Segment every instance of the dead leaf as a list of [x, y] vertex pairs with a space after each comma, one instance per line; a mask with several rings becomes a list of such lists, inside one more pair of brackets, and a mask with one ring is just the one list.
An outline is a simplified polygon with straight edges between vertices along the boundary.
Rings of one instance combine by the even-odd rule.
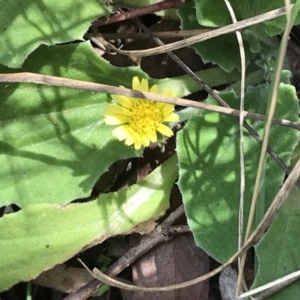
[[64, 293], [70, 293], [75, 291], [92, 280], [94, 279], [86, 270], [82, 268], [78, 268], [68, 267], [63, 264], [56, 266], [48, 271], [44, 272], [34, 280], [34, 283], [40, 285], [54, 289], [60, 291]]
[[[195, 245], [193, 238], [191, 234], [187, 234], [176, 236], [172, 241], [159, 245], [132, 265], [132, 271], [134, 284], [147, 287], [164, 286], [183, 282], [201, 276], [209, 271], [209, 258], [205, 252]], [[187, 288], [165, 292], [150, 293], [134, 292], [132, 300], [151, 300], [155, 299], [174, 300], [196, 299], [207, 300], [209, 293], [209, 282], [206, 281]]]
[[133, 233], [138, 233], [142, 235], [147, 234], [154, 230], [157, 224], [155, 221], [155, 219], [152, 219], [148, 220], [139, 224], [130, 231]]

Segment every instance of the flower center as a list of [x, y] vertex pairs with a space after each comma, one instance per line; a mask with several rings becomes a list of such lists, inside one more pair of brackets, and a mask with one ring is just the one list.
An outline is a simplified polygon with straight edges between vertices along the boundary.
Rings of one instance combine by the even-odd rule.
[[154, 103], [149, 101], [137, 100], [134, 104], [133, 108], [131, 110], [129, 121], [129, 125], [138, 133], [141, 135], [150, 134], [154, 133], [159, 125], [162, 121], [162, 115], [160, 110], [157, 106], [155, 102]]

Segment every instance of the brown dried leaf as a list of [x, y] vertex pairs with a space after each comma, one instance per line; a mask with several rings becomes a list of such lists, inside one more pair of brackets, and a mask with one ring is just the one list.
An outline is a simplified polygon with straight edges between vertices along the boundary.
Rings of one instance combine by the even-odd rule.
[[[147, 287], [160, 286], [164, 286], [183, 282], [201, 276], [209, 271], [209, 259], [206, 253], [195, 245], [193, 238], [191, 234], [186, 234], [175, 237], [172, 241], [162, 244], [155, 248], [135, 263], [132, 267], [133, 279], [135, 284]], [[171, 300], [200, 299], [204, 300], [208, 299], [209, 289], [208, 281], [187, 288], [165, 292], [150, 293], [134, 292], [132, 300], [148, 300], [158, 299]]]
[[76, 268], [70, 267], [69, 269], [66, 265], [62, 264], [56, 266], [48, 271], [44, 272], [34, 280], [36, 284], [55, 289], [64, 293], [70, 293], [75, 291], [92, 280], [94, 279], [85, 269], [81, 268]]
[[157, 224], [155, 221], [155, 219], [150, 219], [150, 220], [143, 222], [139, 224], [131, 230], [131, 232], [138, 233], [142, 235], [147, 234], [154, 230]]

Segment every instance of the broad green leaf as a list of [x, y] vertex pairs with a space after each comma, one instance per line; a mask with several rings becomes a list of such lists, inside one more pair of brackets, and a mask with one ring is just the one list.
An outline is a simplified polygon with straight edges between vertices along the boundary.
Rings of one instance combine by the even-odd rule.
[[[202, 1], [194, 0], [194, 6], [196, 10], [195, 18], [198, 23], [203, 26], [213, 27], [217, 27], [226, 25], [232, 23], [232, 20], [229, 13], [226, 5], [224, 1], [215, 0], [209, 1], [206, 0]], [[231, 6], [232, 4], [232, 0], [231, 2]]]
[[[200, 0], [195, 0], [181, 7], [178, 12], [181, 22], [181, 28], [186, 30], [207, 28], [202, 26], [215, 27], [220, 27], [232, 23], [228, 10], [223, 0], [204, 1]], [[191, 46], [201, 57], [205, 63], [211, 62], [218, 65], [225, 70], [230, 72], [235, 68], [240, 69], [240, 53], [235, 33], [223, 35]], [[278, 41], [269, 37], [283, 32], [286, 21], [285, 17], [281, 17], [243, 30], [243, 40], [247, 63], [257, 54], [261, 56], [266, 53], [269, 60], [271, 59], [269, 54], [278, 49]], [[284, 2], [280, 0], [265, 1], [257, 0], [249, 0], [237, 1], [235, 0], [230, 2], [238, 20], [244, 19], [258, 15], [280, 7], [284, 6]], [[300, 15], [295, 22], [297, 25], [300, 21]], [[270, 50], [270, 46], [274, 48]]]
[[292, 10], [291, 13], [291, 26], [294, 26], [297, 21], [300, 9], [300, 1], [298, 0], [296, 0]]
[[11, 0], [13, 1], [0, 0], [0, 5], [1, 9], [0, 14], [1, 23], [0, 28], [0, 63], [13, 68], [20, 67], [29, 54], [42, 44], [47, 45], [68, 42], [75, 40], [81, 40], [93, 21], [99, 17], [109, 15], [109, 8], [95, 0], [77, 0], [76, 2], [68, 0], [63, 1], [59, 0], [49, 0], [45, 1], [39, 0], [34, 1], [28, 0], [19, 1]]
[[[224, 262], [236, 252], [238, 237], [238, 213], [240, 193], [239, 135], [238, 122], [234, 117], [204, 111], [202, 116], [190, 118], [183, 131], [178, 134], [177, 143], [177, 150], [179, 161], [179, 185], [184, 201], [188, 222], [193, 232], [197, 244], [218, 261]], [[245, 206], [245, 219], [246, 221], [254, 184], [261, 146], [248, 132], [244, 131], [245, 137], [245, 161], [246, 183]], [[273, 124], [270, 141], [270, 145], [283, 161], [288, 164], [293, 149], [297, 139], [297, 131]], [[283, 179], [284, 173], [278, 165], [268, 156], [265, 170], [263, 188], [261, 192], [261, 198], [264, 202], [263, 210], [267, 208], [277, 192]], [[276, 115], [278, 117], [297, 121], [298, 105], [294, 87], [282, 83], [280, 87]], [[245, 110], [265, 114], [269, 88], [266, 84], [248, 88], [246, 95]], [[232, 92], [221, 92], [221, 97], [232, 107], [238, 108], [238, 100]], [[248, 121], [262, 136], [264, 122]]]
[[[218, 27], [233, 23], [228, 10], [228, 8], [223, 0], [194, 0], [195, 2], [197, 20], [200, 25], [212, 27]], [[231, 0], [230, 3], [233, 9], [237, 19], [240, 20], [248, 18], [262, 14], [284, 6], [284, 1], [280, 0]], [[285, 17], [280, 17], [275, 19], [265, 22], [260, 25], [268, 34], [272, 36], [279, 33], [283, 31], [286, 21]], [[296, 23], [300, 23], [300, 17], [296, 18]], [[292, 0], [291, 3], [295, 3], [297, 0]]]
[[[150, 81], [154, 84], [158, 84], [161, 90], [169, 88], [179, 97], [187, 96], [197, 91], [202, 90], [202, 86], [195, 82], [195, 80], [188, 75], [184, 75], [186, 76], [181, 76], [177, 77], [160, 79], [158, 80], [153, 79]], [[233, 71], [229, 73], [225, 71], [218, 67], [214, 67], [201, 71], [195, 73], [209, 86], [212, 87], [221, 85], [225, 84], [229, 84], [240, 80], [240, 74], [237, 70], [233, 70]], [[251, 69], [252, 73], [257, 72], [262, 73], [256, 68]], [[254, 82], [257, 83], [258, 81]]]
[[[291, 193], [285, 204], [280, 210], [265, 234], [258, 243], [255, 248], [259, 265], [255, 280], [253, 287], [258, 287], [286, 275], [299, 270], [300, 260], [299, 238], [300, 234], [299, 220], [300, 216], [300, 196], [299, 191], [296, 187]], [[296, 282], [270, 297], [269, 300], [280, 300], [284, 299], [295, 300], [299, 300], [299, 294], [300, 282]]]
[[[228, 72], [230, 72], [234, 69], [240, 69], [240, 60], [239, 49], [236, 36], [235, 34], [228, 34], [218, 37], [196, 44], [192, 46], [195, 50], [201, 57], [204, 63], [212, 62], [218, 65], [223, 69]], [[184, 30], [203, 29], [203, 26], [198, 23], [196, 16], [196, 11], [193, 2], [191, 2], [181, 7], [178, 11], [181, 21], [181, 28]], [[246, 57], [248, 62], [251, 55], [248, 47], [246, 41], [245, 43]]]
[[[103, 112], [109, 98], [107, 94], [31, 84], [2, 84], [2, 90], [0, 106], [0, 145], [1, 179], [0, 205], [15, 203], [21, 207], [35, 203], [51, 203], [64, 204], [76, 198], [87, 197], [98, 177], [115, 161], [136, 155], [132, 148], [128, 147], [114, 139], [111, 134], [112, 128], [103, 124]], [[107, 62], [99, 59], [88, 44], [51, 47], [42, 47], [29, 58], [24, 65], [23, 70], [46, 74], [105, 83], [114, 84], [116, 77], [126, 71], [115, 68], [111, 68]], [[128, 71], [128, 78], [132, 74]]]
[[[110, 99], [106, 94], [67, 88], [62, 88], [25, 83], [26, 84], [1, 84], [0, 115], [0, 162], [1, 166], [0, 175], [2, 179], [0, 183], [0, 206], [15, 203], [21, 207], [31, 204], [43, 203], [64, 204], [76, 199], [89, 196], [92, 188], [100, 175], [104, 173], [114, 161], [138, 155], [133, 149], [116, 140], [112, 135], [113, 126], [103, 125], [103, 111]], [[114, 67], [105, 60], [99, 57], [89, 43], [76, 44], [50, 47], [42, 46], [26, 60], [21, 71], [31, 72], [112, 85], [117, 86], [121, 85], [131, 88], [132, 76], [147, 77], [138, 67], [122, 68]], [[158, 83], [162, 90], [170, 87], [179, 97], [198, 90], [199, 86], [186, 76], [177, 79], [151, 80], [151, 84]], [[227, 82], [227, 76], [225, 72], [218, 69], [203, 71], [200, 75], [205, 80], [214, 84]], [[5, 73], [12, 72], [7, 67], [1, 67], [0, 72]], [[237, 77], [237, 73], [230, 75], [232, 79]]]
[[44, 271], [56, 265], [65, 261], [79, 252], [84, 247], [92, 243], [98, 243], [112, 236], [119, 234], [125, 234], [131, 231], [135, 226], [152, 218], [156, 218], [164, 213], [169, 206], [169, 199], [170, 191], [178, 174], [177, 167], [177, 158], [174, 156], [157, 168], [143, 180], [129, 188], [113, 193], [101, 195], [97, 200], [88, 203], [72, 204], [64, 206], [45, 204], [30, 205], [16, 213], [6, 215], [0, 219], [0, 246], [1, 250], [0, 259], [0, 292], [21, 281], [27, 281], [34, 278]]

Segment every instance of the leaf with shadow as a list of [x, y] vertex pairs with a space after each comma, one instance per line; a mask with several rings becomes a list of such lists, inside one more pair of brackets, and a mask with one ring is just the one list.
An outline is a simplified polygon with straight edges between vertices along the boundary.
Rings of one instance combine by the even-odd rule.
[[89, 202], [64, 205], [50, 204], [38, 204], [28, 205], [23, 209], [16, 213], [5, 215], [0, 219], [0, 246], [1, 250], [0, 261], [0, 292], [21, 281], [27, 281], [36, 277], [42, 272], [51, 268], [58, 264], [63, 262], [77, 254], [85, 247], [91, 247], [102, 242], [106, 239], [113, 236], [133, 232], [139, 232], [137, 226], [141, 223], [163, 215], [169, 206], [170, 191], [177, 177], [177, 157], [173, 156], [138, 183], [120, 191], [101, 195], [96, 200]]
[[[238, 235], [238, 221], [240, 190], [239, 135], [238, 120], [233, 117], [204, 111], [203, 116], [193, 117], [189, 120], [184, 129], [177, 136], [177, 150], [179, 162], [179, 186], [182, 194], [188, 221], [195, 238], [197, 244], [215, 259], [222, 263], [226, 261], [237, 251]], [[245, 223], [247, 220], [261, 147], [261, 145], [244, 129], [245, 164], [246, 182], [244, 217]], [[261, 213], [265, 212], [279, 189], [285, 173], [268, 154], [265, 168], [260, 197]], [[297, 140], [297, 131], [289, 128], [273, 125], [270, 138], [269, 144], [285, 163], [289, 164], [290, 157]], [[275, 116], [288, 119], [294, 121], [298, 121], [298, 102], [293, 85], [281, 84], [279, 89], [278, 102]], [[255, 87], [249, 87], [246, 94], [245, 105], [245, 110], [264, 114], [266, 110], [269, 86], [266, 84]], [[223, 92], [219, 95], [232, 107], [237, 108], [238, 99], [233, 92]], [[262, 137], [264, 123], [251, 120], [249, 122]], [[256, 222], [261, 220], [258, 214]]]
[[0, 26], [0, 64], [15, 68], [20, 67], [28, 56], [31, 53], [41, 45], [53, 45], [57, 43], [61, 43], [70, 42], [76, 40], [82, 40], [83, 35], [85, 34], [93, 21], [101, 16], [108, 16], [111, 11], [110, 7], [92, 0], [87, 1], [83, 0], [77, 0], [76, 3], [68, 0], [64, 1], [56, 0], [46, 1], [38, 0], [33, 2], [29, 0], [17, 1], [12, 1], [0, 0], [0, 5], [2, 8], [0, 12], [0, 19], [2, 20]]

